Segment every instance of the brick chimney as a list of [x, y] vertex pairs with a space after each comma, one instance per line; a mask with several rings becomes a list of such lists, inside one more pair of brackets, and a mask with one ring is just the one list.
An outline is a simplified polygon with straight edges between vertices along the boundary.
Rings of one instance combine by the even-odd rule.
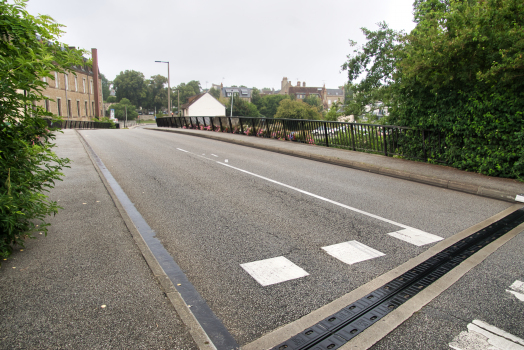
[[306, 87], [306, 82], [303, 82], [303, 85], [301, 86]]
[[297, 87], [298, 87], [302, 86], [300, 85], [300, 81], [297, 81]]
[[100, 118], [100, 103], [103, 101], [100, 101], [100, 91], [101, 87], [99, 85], [99, 74], [98, 59], [97, 50], [96, 48], [92, 48], [93, 73], [94, 95], [95, 109], [94, 113], [96, 118]]

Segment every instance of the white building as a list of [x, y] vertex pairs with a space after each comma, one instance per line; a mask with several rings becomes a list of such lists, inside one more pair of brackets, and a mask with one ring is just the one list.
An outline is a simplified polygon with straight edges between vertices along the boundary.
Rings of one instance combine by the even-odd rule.
[[188, 98], [188, 103], [181, 105], [182, 115], [187, 117], [196, 116], [205, 116], [210, 117], [221, 116], [225, 116], [226, 107], [220, 102], [207, 92], [198, 95], [192, 96]]

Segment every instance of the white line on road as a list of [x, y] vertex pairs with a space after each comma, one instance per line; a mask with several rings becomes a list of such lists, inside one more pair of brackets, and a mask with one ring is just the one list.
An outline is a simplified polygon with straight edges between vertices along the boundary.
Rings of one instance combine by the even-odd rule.
[[461, 332], [449, 345], [451, 349], [460, 350], [524, 350], [524, 339], [517, 337], [498, 328], [479, 320], [474, 320], [473, 322], [467, 325], [468, 331]]
[[211, 156], [218, 157], [218, 156], [214, 154], [210, 154], [213, 155]]
[[410, 229], [422, 232], [424, 232], [409, 226], [387, 219], [347, 205], [334, 201], [306, 191], [300, 189], [277, 181], [242, 169], [217, 161], [217, 163], [242, 172], [259, 178], [276, 184], [296, 191], [301, 193], [324, 201], [341, 207], [376, 219], [385, 222], [407, 229]]
[[363, 261], [371, 259], [385, 255], [385, 254], [368, 246], [361, 243], [355, 240], [332, 245], [330, 246], [322, 247], [328, 254], [336, 258], [345, 263], [351, 265]]
[[183, 152], [190, 153], [189, 151], [184, 150], [180, 148], [177, 148], [177, 150], [179, 150]]
[[[215, 162], [230, 168], [244, 173], [267, 181], [290, 189], [298, 192], [321, 200], [341, 207], [373, 218], [406, 229], [411, 232], [417, 232], [418, 236], [423, 237], [422, 233], [426, 234], [425, 241], [429, 241], [430, 238], [436, 239], [438, 237], [440, 241], [442, 238], [438, 236], [430, 234], [412, 227], [396, 222], [362, 210], [343, 204], [309, 192], [280, 182], [242, 169], [229, 165], [226, 158], [225, 163], [211, 159], [195, 154], [195, 155]], [[413, 244], [418, 245], [416, 243], [410, 242], [405, 239], [403, 240]], [[191, 153], [178, 148], [176, 148], [184, 152]], [[395, 232], [401, 232], [400, 230]]]
[[404, 229], [399, 231], [388, 233], [388, 235], [407, 242], [417, 246], [421, 246], [439, 241], [444, 238], [419, 230], [415, 229]]
[[522, 301], [524, 301], [524, 282], [517, 280], [508, 288], [513, 289], [511, 290], [507, 290], [506, 288], [506, 292], [508, 292], [512, 294], [518, 299]]
[[263, 286], [266, 286], [282, 282], [307, 276], [309, 275], [307, 272], [283, 256], [257, 261], [239, 265], [254, 278], [259, 283]]

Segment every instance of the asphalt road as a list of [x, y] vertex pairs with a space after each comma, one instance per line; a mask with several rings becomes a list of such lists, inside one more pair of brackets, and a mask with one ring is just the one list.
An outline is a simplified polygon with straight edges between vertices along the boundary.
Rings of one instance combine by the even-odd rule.
[[[101, 159], [195, 287], [241, 346], [277, 328], [310, 313], [425, 251], [435, 243], [417, 246], [387, 234], [408, 228], [420, 230], [442, 238], [447, 238], [509, 207], [508, 203], [341, 167], [230, 144], [187, 136], [136, 129], [132, 130], [84, 130], [80, 131]], [[308, 274], [302, 277], [264, 286], [240, 265], [283, 256]], [[352, 241], [375, 254], [374, 258], [350, 264], [338, 260], [321, 248]]]

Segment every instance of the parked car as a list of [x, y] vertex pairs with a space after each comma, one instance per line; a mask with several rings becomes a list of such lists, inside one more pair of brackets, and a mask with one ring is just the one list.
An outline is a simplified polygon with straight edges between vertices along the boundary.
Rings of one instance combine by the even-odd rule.
[[[324, 130], [324, 126], [320, 126], [320, 127], [312, 131], [312, 134], [317, 135], [324, 135], [325, 131]], [[329, 128], [327, 128], [327, 131], [328, 135], [332, 135], [334, 133], [335, 129]]]

